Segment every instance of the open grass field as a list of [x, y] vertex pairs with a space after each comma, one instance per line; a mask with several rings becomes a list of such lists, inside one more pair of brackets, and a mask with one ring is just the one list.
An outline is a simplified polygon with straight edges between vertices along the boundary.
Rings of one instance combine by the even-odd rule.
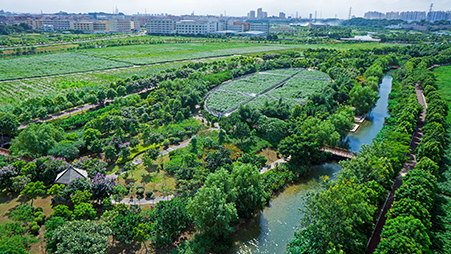
[[[240, 104], [246, 103], [246, 97], [261, 95], [247, 104], [258, 108], [263, 106], [266, 100], [273, 106], [281, 98], [290, 105], [301, 104], [305, 103], [314, 92], [321, 91], [323, 87], [329, 85], [329, 76], [323, 72], [305, 70], [301, 68], [286, 69], [272, 70], [264, 72], [260, 72], [243, 78], [234, 80], [222, 86], [208, 97], [206, 102], [209, 109], [215, 110], [221, 112], [225, 112], [236, 107]], [[268, 91], [266, 90], [285, 80], [288, 80], [280, 86]], [[302, 77], [299, 77], [303, 72], [308, 73]], [[235, 93], [226, 93], [221, 91], [230, 91]], [[263, 96], [265, 95], [274, 97], [274, 98]]]
[[[433, 71], [437, 79], [438, 91], [442, 96], [444, 100], [448, 101], [448, 107], [451, 108], [451, 65], [446, 65], [448, 66], [442, 66], [434, 69]], [[447, 118], [447, 123], [451, 125], [451, 114], [449, 114]]]
[[195, 59], [205, 58], [209, 57], [226, 56], [247, 53], [252, 53], [290, 48], [293, 46], [281, 45], [272, 45], [241, 43], [233, 43], [175, 43], [147, 45], [136, 45], [117, 47], [111, 47], [95, 49], [90, 49], [80, 52], [82, 53], [91, 56], [120, 61], [139, 65]]

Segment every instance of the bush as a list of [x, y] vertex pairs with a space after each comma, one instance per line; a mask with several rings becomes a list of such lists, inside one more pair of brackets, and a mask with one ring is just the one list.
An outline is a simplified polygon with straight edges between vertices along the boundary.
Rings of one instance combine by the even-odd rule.
[[38, 234], [40, 230], [40, 226], [39, 225], [35, 225], [30, 228], [30, 232], [33, 234]]
[[34, 220], [39, 226], [43, 224], [44, 221], [42, 217], [36, 217]]
[[146, 198], [152, 199], [156, 199], [155, 198], [153, 191], [149, 190], [145, 191]]

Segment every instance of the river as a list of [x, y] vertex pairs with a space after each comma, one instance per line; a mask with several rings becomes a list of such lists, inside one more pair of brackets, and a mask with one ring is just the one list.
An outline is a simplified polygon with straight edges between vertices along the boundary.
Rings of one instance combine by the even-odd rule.
[[[303, 198], [305, 194], [320, 187], [321, 177], [326, 175], [335, 180], [334, 174], [340, 171], [341, 168], [337, 162], [329, 162], [315, 167], [299, 181], [285, 188], [277, 197], [273, 198], [267, 206], [253, 219], [241, 226], [233, 236], [233, 246], [229, 249], [229, 254], [236, 253], [242, 254], [247, 253], [269, 253], [274, 254], [285, 253], [287, 242], [292, 238], [303, 215], [298, 210], [304, 206]], [[392, 70], [385, 75], [381, 84], [379, 93], [380, 97], [375, 107], [369, 115], [366, 121], [357, 133], [348, 135], [351, 151], [358, 151], [363, 144], [369, 144], [372, 140], [383, 127], [384, 118], [389, 116], [387, 109], [388, 103], [388, 95], [390, 92], [392, 84]]]

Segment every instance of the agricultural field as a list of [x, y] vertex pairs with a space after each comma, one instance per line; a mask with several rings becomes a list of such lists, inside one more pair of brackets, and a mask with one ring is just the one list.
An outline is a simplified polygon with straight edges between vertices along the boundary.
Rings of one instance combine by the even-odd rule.
[[314, 70], [306, 70], [297, 74], [296, 77], [309, 78], [321, 79], [325, 79], [329, 80], [331, 78], [328, 75], [322, 72]]
[[31, 77], [39, 77], [53, 75], [65, 74], [79, 72], [98, 70], [102, 70], [122, 67], [131, 66], [129, 63], [118, 62], [90, 56], [74, 53], [59, 53], [57, 54], [43, 55], [5, 59], [0, 60], [0, 80], [10, 80]]
[[223, 112], [227, 111], [252, 98], [252, 97], [240, 94], [235, 93], [219, 92], [215, 92], [208, 98], [207, 103], [209, 109], [221, 112]]
[[286, 75], [290, 76], [298, 73], [305, 69], [299, 68], [290, 68], [288, 69], [281, 69], [271, 70], [265, 71], [265, 73], [278, 74], [282, 75]]
[[[143, 66], [138, 66], [108, 70], [54, 76], [7, 81], [0, 82], [0, 104], [6, 105], [21, 102], [33, 97], [45, 95], [52, 97], [85, 87], [95, 87], [101, 85], [105, 85], [135, 75], [142, 77], [160, 72], [168, 69], [179, 68], [188, 62], [175, 62], [173, 63], [166, 63]], [[204, 59], [198, 61], [207, 62], [215, 61], [212, 59]]]
[[[247, 104], [258, 108], [264, 106], [266, 100], [272, 105], [279, 102], [277, 98], [281, 98], [290, 105], [301, 104], [305, 103], [314, 92], [321, 91], [324, 87], [329, 85], [329, 80], [324, 80], [328, 75], [318, 71], [310, 71], [299, 68], [293, 68], [291, 69], [281, 69], [262, 72], [239, 79], [234, 80], [222, 86], [207, 99], [207, 105], [209, 109], [215, 110], [221, 112], [227, 111], [236, 107], [241, 103], [245, 102], [245, 98], [253, 95], [257, 95], [283, 81], [289, 79], [281, 86], [263, 93]], [[308, 72], [303, 78], [297, 76], [297, 73], [303, 73]], [[227, 91], [236, 92], [236, 94], [230, 93], [225, 93], [222, 91]], [[317, 77], [321, 77], [321, 79], [312, 79], [312, 76]]]
[[220, 87], [221, 90], [230, 91], [240, 92], [252, 94], [258, 94], [290, 77], [287, 76], [279, 75], [273, 75], [266, 73], [260, 73], [253, 75], [245, 77], [246, 78], [237, 79]]
[[294, 77], [288, 81], [282, 86], [268, 92], [267, 95], [282, 98], [300, 99], [306, 101], [310, 96], [310, 95], [317, 91], [320, 91], [323, 87], [328, 85], [329, 83], [328, 81], [309, 79]]
[[292, 48], [292, 46], [282, 45], [269, 45], [241, 43], [167, 43], [169, 44], [137, 45], [91, 49], [80, 51], [84, 54], [97, 57], [125, 62], [133, 64], [141, 65], [166, 62], [205, 58], [211, 57], [226, 56], [247, 53], [252, 53]]
[[[247, 105], [257, 108], [262, 108], [265, 104], [267, 100], [269, 104], [270, 105], [275, 105], [279, 103], [279, 99], [275, 99], [270, 97], [262, 96], [260, 96], [256, 98], [248, 103]], [[288, 103], [290, 106], [294, 106], [296, 104], [300, 104], [303, 102], [301, 101], [296, 102], [296, 100], [292, 100], [284, 99], [283, 101], [284, 103]]]

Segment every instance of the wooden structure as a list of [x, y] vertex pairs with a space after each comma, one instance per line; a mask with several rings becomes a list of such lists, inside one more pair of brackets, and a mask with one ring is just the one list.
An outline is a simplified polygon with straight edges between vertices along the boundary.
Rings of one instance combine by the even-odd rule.
[[322, 148], [321, 151], [332, 153], [334, 156], [336, 158], [340, 160], [351, 159], [356, 157], [356, 155], [354, 154], [349, 150], [341, 148], [336, 148], [324, 147], [326, 148]]

